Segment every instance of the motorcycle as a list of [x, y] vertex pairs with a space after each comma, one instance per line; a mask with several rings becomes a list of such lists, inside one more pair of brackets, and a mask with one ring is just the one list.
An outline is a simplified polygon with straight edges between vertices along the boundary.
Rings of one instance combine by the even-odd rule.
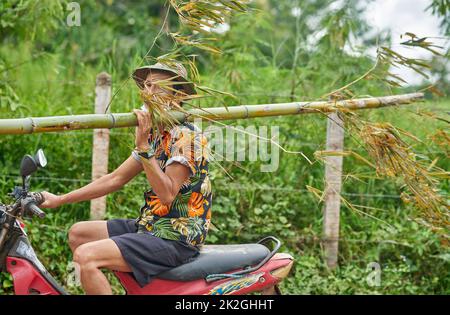
[[[199, 254], [184, 264], [163, 273], [143, 287], [138, 284], [131, 273], [113, 271], [128, 294], [144, 295], [149, 294], [182, 295], [214, 295], [247, 294], [253, 292], [260, 292], [264, 294], [281, 294], [278, 285], [290, 272], [294, 261], [292, 256], [286, 253], [277, 253], [281, 245], [280, 241], [272, 236], [267, 236], [256, 243], [224, 245], [204, 245]], [[67, 295], [68, 293], [51, 275], [40, 261], [30, 243], [22, 220], [36, 216], [44, 219], [45, 213], [38, 207], [44, 200], [42, 194], [29, 191], [31, 174], [47, 165], [47, 160], [41, 148], [34, 156], [26, 155], [22, 159], [20, 167], [20, 174], [22, 178], [22, 186], [16, 186], [10, 196], [14, 198], [14, 203], [7, 205], [0, 203], [0, 271], [6, 271], [12, 275], [15, 294], [22, 295]], [[272, 250], [267, 244], [273, 243]]]

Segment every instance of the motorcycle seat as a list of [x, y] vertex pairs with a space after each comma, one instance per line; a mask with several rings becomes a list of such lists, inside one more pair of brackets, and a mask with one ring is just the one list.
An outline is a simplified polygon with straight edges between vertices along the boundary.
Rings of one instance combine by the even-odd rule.
[[261, 244], [234, 244], [232, 245], [203, 245], [199, 254], [186, 263], [158, 275], [157, 278], [178, 281], [190, 281], [203, 278], [210, 274], [225, 273], [246, 267], [255, 265], [261, 262], [270, 252], [268, 248]]

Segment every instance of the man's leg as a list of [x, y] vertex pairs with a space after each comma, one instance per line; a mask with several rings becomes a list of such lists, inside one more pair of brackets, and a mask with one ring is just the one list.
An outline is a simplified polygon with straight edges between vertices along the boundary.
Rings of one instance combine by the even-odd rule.
[[74, 261], [80, 265], [81, 283], [86, 294], [112, 294], [111, 287], [105, 275], [101, 272], [100, 268], [105, 268], [118, 271], [126, 272], [130, 272], [132, 271], [124, 259], [116, 243], [111, 239], [105, 239], [86, 243], [77, 247], [74, 253]]
[[75, 223], [70, 229], [68, 233], [69, 245], [73, 254], [77, 247], [83, 244], [94, 241], [105, 239], [109, 238], [107, 227], [107, 221], [84, 221]]

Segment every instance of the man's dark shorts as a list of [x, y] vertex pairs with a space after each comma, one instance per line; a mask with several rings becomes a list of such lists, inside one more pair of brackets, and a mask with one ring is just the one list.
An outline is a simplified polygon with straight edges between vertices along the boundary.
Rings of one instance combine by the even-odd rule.
[[124, 259], [130, 267], [134, 277], [141, 287], [149, 283], [154, 277], [163, 272], [187, 262], [192, 258], [199, 254], [199, 250], [195, 247], [181, 241], [163, 239], [147, 233], [137, 233], [138, 230], [136, 220], [132, 219], [112, 219], [107, 221], [107, 228], [109, 236], [118, 246]]

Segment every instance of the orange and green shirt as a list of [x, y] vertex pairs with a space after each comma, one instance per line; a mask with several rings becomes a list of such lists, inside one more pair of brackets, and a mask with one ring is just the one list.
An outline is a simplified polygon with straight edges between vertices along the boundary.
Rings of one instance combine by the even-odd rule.
[[211, 220], [211, 209], [212, 197], [211, 184], [208, 173], [209, 155], [206, 138], [198, 127], [191, 123], [185, 122], [165, 132], [158, 138], [150, 134], [148, 142], [155, 148], [155, 157], [164, 173], [167, 166], [175, 162], [185, 165], [190, 168], [190, 176], [182, 185], [171, 205], [163, 205], [152, 188], [144, 193], [145, 204], [140, 208], [140, 215], [137, 220], [140, 231], [146, 231], [158, 237], [173, 240], [180, 240], [198, 247], [204, 244]]

